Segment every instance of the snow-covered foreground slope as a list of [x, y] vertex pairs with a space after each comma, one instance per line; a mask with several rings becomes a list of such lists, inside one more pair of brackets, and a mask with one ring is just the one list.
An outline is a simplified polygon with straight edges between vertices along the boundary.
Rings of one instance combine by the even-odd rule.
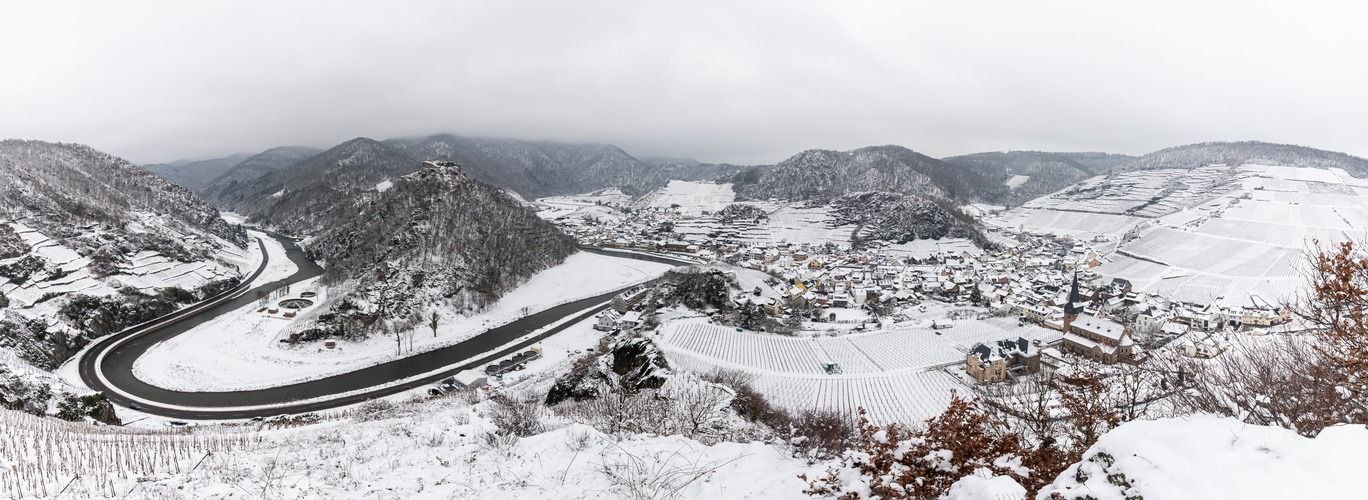
[[1085, 460], [1063, 472], [1052, 486], [1042, 491], [1038, 498], [1048, 498], [1052, 490], [1070, 498], [1087, 496], [1099, 500], [1142, 498], [1149, 500], [1235, 498], [1243, 499], [1362, 498], [1368, 495], [1368, 487], [1363, 486], [1364, 458], [1368, 445], [1368, 430], [1361, 426], [1330, 427], [1311, 440], [1284, 428], [1247, 425], [1235, 419], [1206, 416], [1130, 422], [1107, 433], [1085, 455]]
[[[338, 339], [336, 349], [326, 349], [318, 342], [296, 346], [279, 342], [291, 333], [307, 327], [312, 317], [327, 310], [327, 290], [315, 286], [313, 280], [292, 286], [292, 296], [303, 290], [316, 290], [322, 303], [306, 309], [293, 319], [258, 311], [256, 304], [225, 315], [148, 350], [134, 365], [134, 373], [143, 381], [168, 389], [188, 391], [241, 390], [285, 385], [351, 371], [399, 358], [394, 337], [377, 335], [358, 343]], [[538, 274], [484, 312], [468, 317], [441, 310], [437, 336], [424, 324], [405, 340], [405, 356], [455, 344], [493, 327], [550, 307], [658, 277], [673, 266], [582, 252], [569, 257], [565, 263]]]
[[258, 497], [288, 499], [400, 499], [404, 498], [529, 499], [656, 498], [666, 496], [634, 496], [631, 484], [646, 482], [647, 494], [678, 488], [678, 498], [717, 499], [802, 499], [804, 484], [795, 476], [823, 470], [784, 455], [779, 448], [759, 443], [721, 443], [711, 446], [677, 436], [606, 435], [581, 424], [558, 424], [554, 430], [523, 438], [494, 436], [486, 402], [472, 406], [461, 397], [358, 407], [345, 415], [328, 415], [321, 424], [275, 430], [262, 424], [197, 426], [187, 429], [98, 427], [0, 410], [0, 432], [11, 445], [0, 448], [0, 491], [22, 498], [55, 496], [61, 490], [64, 497], [199, 498]]

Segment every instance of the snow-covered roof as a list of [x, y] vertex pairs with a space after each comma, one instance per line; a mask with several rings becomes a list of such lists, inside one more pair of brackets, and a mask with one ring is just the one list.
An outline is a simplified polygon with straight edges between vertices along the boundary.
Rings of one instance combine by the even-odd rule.
[[1096, 317], [1089, 314], [1079, 314], [1071, 323], [1071, 328], [1080, 329], [1093, 334], [1116, 341], [1120, 340], [1125, 331], [1123, 326], [1112, 321]]

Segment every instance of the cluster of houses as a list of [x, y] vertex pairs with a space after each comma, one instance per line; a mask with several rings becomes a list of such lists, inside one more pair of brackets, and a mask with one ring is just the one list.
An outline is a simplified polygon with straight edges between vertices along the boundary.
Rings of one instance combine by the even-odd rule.
[[[935, 300], [966, 306], [971, 304], [1062, 332], [1062, 340], [1053, 348], [1107, 364], [1138, 359], [1141, 341], [1183, 338], [1180, 352], [1199, 357], [1215, 356], [1223, 350], [1219, 336], [1208, 333], [1232, 328], [1258, 331], [1291, 321], [1290, 311], [1275, 305], [1254, 303], [1238, 306], [1171, 302], [1163, 298], [1135, 292], [1127, 279], [1102, 277], [1096, 270], [1114, 243], [1103, 237], [1086, 241], [1022, 231], [1014, 232], [1018, 245], [996, 252], [942, 251], [916, 258], [875, 250], [852, 250], [845, 246], [790, 243], [756, 243], [736, 236], [747, 228], [717, 229], [716, 220], [709, 221], [710, 232], [676, 233], [665, 229], [700, 224], [697, 217], [684, 216], [670, 209], [639, 209], [613, 221], [561, 221], [566, 230], [588, 245], [692, 255], [704, 260], [720, 260], [778, 276], [777, 297], [767, 297], [764, 309], [770, 315], [783, 315], [794, 302], [812, 306], [814, 317], [831, 308], [863, 308], [872, 301], [900, 306]], [[967, 356], [972, 375], [983, 382], [1004, 380], [1012, 370], [1038, 366], [1039, 347], [1028, 344], [1012, 348], [1006, 345], [976, 345]], [[638, 328], [642, 318], [625, 306], [631, 297], [621, 297], [599, 317], [597, 325], [602, 331]], [[735, 225], [753, 224], [739, 220]]]
[[597, 314], [594, 328], [601, 331], [635, 331], [642, 325], [642, 319], [640, 311], [634, 309], [647, 296], [648, 288], [643, 285], [620, 293], [611, 300], [608, 308]]

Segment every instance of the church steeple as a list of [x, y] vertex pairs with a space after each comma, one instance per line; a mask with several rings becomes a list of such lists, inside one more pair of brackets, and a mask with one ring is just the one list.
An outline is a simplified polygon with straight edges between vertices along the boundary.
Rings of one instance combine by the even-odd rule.
[[1064, 311], [1063, 332], [1068, 333], [1072, 332], [1071, 324], [1084, 309], [1084, 305], [1082, 297], [1079, 291], [1077, 270], [1075, 269], [1071, 290], [1068, 298], [1068, 302], [1064, 305]]
[[1083, 312], [1084, 306], [1083, 301], [1079, 289], [1077, 273], [1075, 269], [1071, 290], [1068, 298], [1068, 302], [1065, 305], [1064, 310], [1066, 315], [1071, 315], [1075, 316]]

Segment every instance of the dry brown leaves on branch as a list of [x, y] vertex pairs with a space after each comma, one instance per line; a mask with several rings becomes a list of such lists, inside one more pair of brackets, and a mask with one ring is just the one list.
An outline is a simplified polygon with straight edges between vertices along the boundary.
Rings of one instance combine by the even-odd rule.
[[1311, 293], [1300, 298], [1294, 309], [1298, 316], [1312, 326], [1320, 343], [1317, 350], [1335, 366], [1343, 377], [1341, 385], [1361, 398], [1368, 392], [1368, 319], [1364, 316], [1368, 308], [1368, 259], [1357, 255], [1363, 253], [1354, 242], [1341, 242], [1336, 251], [1320, 248], [1317, 240], [1317, 249], [1311, 260]]

